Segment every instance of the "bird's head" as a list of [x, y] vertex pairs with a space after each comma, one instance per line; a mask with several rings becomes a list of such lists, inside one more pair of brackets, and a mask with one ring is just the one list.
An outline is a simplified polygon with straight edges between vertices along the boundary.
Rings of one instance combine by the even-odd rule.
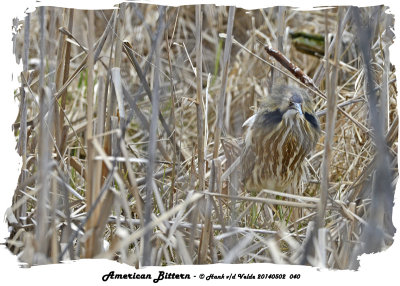
[[[319, 132], [319, 122], [314, 113], [313, 107], [313, 103], [309, 95], [302, 89], [285, 85], [281, 85], [271, 91], [272, 92], [261, 106], [261, 110], [264, 110], [264, 119], [267, 119], [268, 123], [277, 123], [284, 122], [286, 126], [290, 127], [293, 123], [298, 122], [318, 132]], [[273, 118], [272, 122], [270, 121], [271, 117]]]
[[252, 117], [247, 120], [244, 125], [249, 126], [252, 131], [261, 132], [265, 134], [271, 134], [281, 130], [289, 130], [299, 143], [306, 149], [313, 148], [318, 140], [320, 133], [319, 121], [315, 115], [311, 98], [303, 89], [285, 85], [280, 85], [274, 89], [261, 105], [260, 111]]

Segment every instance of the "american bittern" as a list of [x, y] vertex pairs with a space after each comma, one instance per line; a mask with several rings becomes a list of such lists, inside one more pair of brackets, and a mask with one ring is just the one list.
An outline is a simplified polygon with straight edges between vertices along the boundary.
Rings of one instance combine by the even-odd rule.
[[319, 122], [314, 113], [312, 100], [306, 92], [298, 88], [283, 85], [276, 88], [261, 106], [261, 110], [247, 120], [243, 125], [249, 127], [246, 135], [244, 150], [241, 157], [243, 181], [247, 190], [253, 192], [258, 192], [262, 189], [269, 189], [297, 193], [304, 171], [304, 159], [314, 149], [320, 134]]

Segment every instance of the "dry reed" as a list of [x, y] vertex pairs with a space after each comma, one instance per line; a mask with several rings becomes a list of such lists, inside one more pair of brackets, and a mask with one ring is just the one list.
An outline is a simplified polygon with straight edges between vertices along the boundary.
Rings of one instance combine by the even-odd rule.
[[[88, 11], [43, 7], [24, 18], [24, 30], [17, 37], [17, 57], [22, 56], [21, 87], [14, 93], [21, 105], [14, 128], [22, 163], [21, 173], [12, 203], [6, 215], [11, 230], [7, 245], [28, 266], [84, 257], [104, 257], [136, 266], [205, 263], [245, 263], [264, 262], [301, 264], [340, 269], [358, 269], [357, 254], [386, 250], [393, 242], [392, 210], [395, 185], [397, 180], [397, 81], [390, 61], [389, 47], [393, 41], [393, 15], [387, 14], [386, 7], [337, 7], [314, 11], [298, 11], [285, 6], [251, 11], [210, 5], [167, 7], [124, 2], [114, 11]], [[254, 196], [244, 191], [240, 179], [241, 125], [258, 109], [258, 103], [278, 80], [301, 86], [313, 95], [323, 134], [314, 152], [307, 159], [308, 176], [297, 195], [265, 190]], [[302, 211], [296, 222], [289, 220], [293, 209]], [[324, 52], [309, 53], [320, 44]]]

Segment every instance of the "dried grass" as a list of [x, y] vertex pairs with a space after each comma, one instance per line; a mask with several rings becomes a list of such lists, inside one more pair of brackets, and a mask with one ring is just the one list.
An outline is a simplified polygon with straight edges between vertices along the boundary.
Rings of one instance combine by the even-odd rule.
[[[17, 37], [17, 56], [22, 55], [21, 88], [14, 93], [21, 105], [14, 128], [22, 163], [21, 173], [11, 206], [6, 215], [11, 230], [7, 245], [27, 265], [51, 263], [82, 257], [104, 257], [136, 266], [205, 263], [245, 263], [264, 262], [301, 264], [340, 269], [357, 268], [357, 254], [384, 250], [392, 244], [395, 230], [391, 220], [394, 190], [397, 179], [397, 84], [388, 49], [393, 40], [393, 15], [386, 14], [383, 6], [360, 8], [342, 7], [316, 11], [300, 11], [279, 7], [249, 11], [212, 5], [168, 7], [132, 3], [120, 5], [119, 10], [91, 12], [47, 7], [38, 9], [21, 22], [25, 28]], [[278, 78], [293, 85], [301, 85], [314, 95], [316, 109], [324, 134], [307, 160], [308, 176], [297, 196], [266, 189], [255, 196], [244, 192], [239, 179], [242, 123], [258, 109], [258, 104]], [[306, 54], [295, 48], [291, 36], [293, 32], [321, 35], [331, 44], [325, 46], [324, 56]], [[312, 78], [314, 87], [305, 85], [266, 53], [264, 45], [275, 48]], [[299, 210], [301, 215], [295, 222], [290, 219], [291, 212]], [[369, 23], [367, 30], [361, 29], [363, 21]]]

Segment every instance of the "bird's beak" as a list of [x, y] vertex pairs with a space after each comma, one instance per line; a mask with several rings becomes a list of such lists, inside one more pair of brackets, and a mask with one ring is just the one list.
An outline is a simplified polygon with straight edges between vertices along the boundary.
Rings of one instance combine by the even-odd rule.
[[292, 108], [298, 111], [300, 115], [303, 115], [301, 103], [297, 103], [293, 102], [292, 104]]

